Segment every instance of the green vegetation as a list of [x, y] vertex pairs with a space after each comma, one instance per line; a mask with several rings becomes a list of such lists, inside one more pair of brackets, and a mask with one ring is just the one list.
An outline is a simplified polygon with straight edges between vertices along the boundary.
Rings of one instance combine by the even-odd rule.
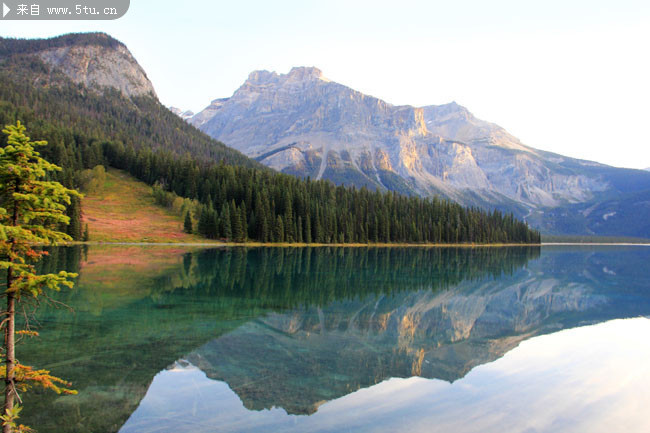
[[191, 234], [193, 231], [193, 226], [190, 214], [190, 211], [187, 211], [185, 215], [184, 224], [183, 228], [186, 233]]
[[43, 141], [31, 141], [25, 133], [25, 127], [19, 122], [15, 125], [9, 125], [2, 132], [7, 135], [7, 145], [0, 149], [0, 269], [6, 273], [5, 294], [7, 298], [7, 307], [3, 312], [0, 327], [4, 328], [4, 351], [2, 355], [6, 363], [0, 375], [5, 381], [5, 400], [1, 419], [4, 433], [25, 432], [31, 429], [16, 423], [21, 407], [14, 404], [16, 399], [20, 400], [18, 391], [23, 392], [36, 385], [62, 393], [76, 393], [66, 388], [68, 383], [49, 374], [48, 370], [38, 370], [19, 362], [15, 355], [16, 334], [34, 335], [29, 329], [16, 332], [15, 327], [17, 302], [26, 302], [45, 296], [44, 289], [59, 290], [60, 286], [73, 287], [71, 279], [78, 275], [66, 271], [37, 275], [33, 263], [45, 255], [44, 251], [35, 249], [33, 244], [44, 243], [52, 244], [72, 239], [66, 234], [57, 230], [60, 225], [69, 223], [71, 219], [65, 215], [66, 205], [71, 203], [71, 198], [79, 198], [79, 193], [64, 187], [58, 182], [42, 180], [47, 174], [61, 169], [42, 158], [34, 147], [48, 144]]

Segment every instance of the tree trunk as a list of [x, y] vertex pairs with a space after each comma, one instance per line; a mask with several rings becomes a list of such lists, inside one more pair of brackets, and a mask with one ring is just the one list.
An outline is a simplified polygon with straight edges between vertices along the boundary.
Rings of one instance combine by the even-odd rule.
[[[15, 294], [11, 291], [13, 280], [13, 267], [9, 266], [7, 272], [7, 307], [6, 316], [7, 324], [5, 334], [6, 375], [5, 386], [5, 400], [3, 414], [7, 414], [7, 411], [13, 410], [16, 393], [14, 381], [15, 375], [14, 370], [15, 364]], [[16, 227], [18, 220], [18, 206], [15, 201], [13, 205], [12, 222], [12, 226]], [[3, 433], [12, 433], [14, 429], [8, 424], [3, 424]], [[16, 241], [12, 238], [12, 254], [15, 247]], [[15, 186], [14, 191], [18, 191], [18, 181]], [[13, 256], [8, 260], [13, 263]]]
[[[5, 330], [5, 347], [6, 359], [5, 400], [3, 414], [6, 414], [8, 410], [12, 410], [14, 406], [15, 390], [14, 380], [15, 356], [15, 295], [11, 292], [7, 292], [7, 324]], [[7, 275], [7, 288], [11, 288], [12, 278], [12, 268], [9, 267]], [[8, 424], [4, 424], [3, 429], [3, 433], [12, 433], [12, 427]]]

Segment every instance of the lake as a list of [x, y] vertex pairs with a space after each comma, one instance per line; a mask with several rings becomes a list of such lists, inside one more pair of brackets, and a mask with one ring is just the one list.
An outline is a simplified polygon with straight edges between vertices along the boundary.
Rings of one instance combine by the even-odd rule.
[[226, 248], [206, 249], [176, 246], [89, 246], [55, 248], [39, 267], [42, 273], [65, 269], [79, 273], [76, 287], [53, 295], [28, 318], [41, 337], [21, 342], [16, 351], [20, 362], [46, 369], [72, 382], [79, 395], [65, 396], [36, 391], [25, 394], [22, 422], [42, 432], [148, 433], [159, 432], [435, 432], [648, 432], [650, 423], [646, 408], [650, 398], [650, 246], [562, 246], [491, 248]]

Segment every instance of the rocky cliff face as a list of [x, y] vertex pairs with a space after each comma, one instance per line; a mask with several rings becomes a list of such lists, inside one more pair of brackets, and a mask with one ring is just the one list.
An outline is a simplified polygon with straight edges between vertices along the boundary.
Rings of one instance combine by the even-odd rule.
[[[594, 201], [606, 192], [619, 192], [609, 173], [601, 173], [612, 167], [541, 151], [526, 146], [499, 126], [476, 118], [465, 108], [455, 103], [428, 107], [395, 106], [329, 80], [316, 68], [292, 68], [288, 75], [259, 70], [251, 73], [245, 83], [229, 98], [215, 100], [210, 106], [190, 119], [191, 123], [210, 135], [277, 170], [292, 174], [332, 180], [337, 183], [426, 195], [441, 194], [464, 204], [506, 208], [522, 216], [544, 213], [542, 209]], [[641, 181], [650, 189], [650, 175]], [[615, 176], [626, 176], [626, 170], [621, 169]]]
[[498, 125], [478, 119], [464, 107], [452, 101], [452, 103], [436, 106], [435, 105], [423, 107], [424, 116], [427, 128], [431, 133], [445, 137], [452, 140], [467, 143], [481, 142], [485, 144], [510, 149], [536, 153], [534, 149], [524, 146], [520, 141]]
[[126, 47], [122, 46], [115, 50], [109, 48], [93, 46], [87, 46], [81, 47], [73, 46], [50, 49], [39, 53], [39, 57], [45, 62], [58, 68], [71, 78], [74, 82], [82, 84], [89, 88], [98, 87], [112, 87], [120, 91], [127, 96], [156, 95], [153, 86], [147, 77], [144, 71], [130, 54]]
[[50, 39], [30, 40], [0, 40], [0, 60], [9, 55], [26, 55], [35, 56], [54, 69], [64, 74], [74, 82], [85, 86], [91, 89], [100, 89], [106, 87], [114, 88], [123, 93], [126, 97], [149, 95], [156, 97], [155, 91], [145, 72], [137, 62], [124, 44], [103, 33], [87, 33], [83, 34], [71, 34]]

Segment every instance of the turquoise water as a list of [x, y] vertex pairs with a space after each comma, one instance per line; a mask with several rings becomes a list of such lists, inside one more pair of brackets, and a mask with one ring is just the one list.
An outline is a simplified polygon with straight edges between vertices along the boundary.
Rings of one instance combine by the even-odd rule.
[[30, 322], [42, 335], [18, 346], [18, 359], [72, 381], [79, 394], [73, 397], [36, 392], [26, 395], [23, 422], [43, 432], [60, 432], [411, 431], [498, 432], [509, 431], [650, 431], [644, 404], [650, 400], [650, 319], [650, 247], [597, 247], [487, 248], [277, 248], [186, 250], [174, 247], [82, 247], [55, 249], [42, 270], [67, 269], [80, 272], [77, 288], [54, 295], [55, 304], [41, 306]]

